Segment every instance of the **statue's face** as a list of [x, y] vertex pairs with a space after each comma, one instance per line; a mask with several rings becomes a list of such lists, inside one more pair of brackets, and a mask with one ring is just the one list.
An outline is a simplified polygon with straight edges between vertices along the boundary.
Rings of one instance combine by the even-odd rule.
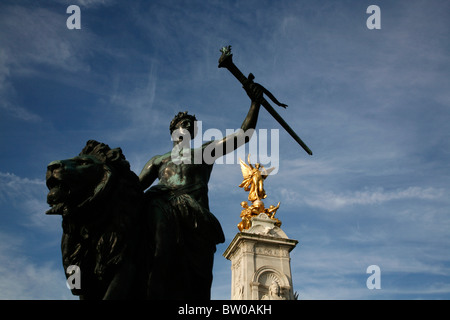
[[274, 282], [270, 285], [269, 290], [277, 295], [281, 294], [280, 293], [280, 289], [277, 283], [275, 282]]
[[197, 132], [197, 127], [195, 121], [185, 118], [187, 119], [183, 119], [177, 123], [176, 127], [177, 135], [183, 137], [183, 139], [189, 135], [190, 135], [190, 139], [194, 138]]

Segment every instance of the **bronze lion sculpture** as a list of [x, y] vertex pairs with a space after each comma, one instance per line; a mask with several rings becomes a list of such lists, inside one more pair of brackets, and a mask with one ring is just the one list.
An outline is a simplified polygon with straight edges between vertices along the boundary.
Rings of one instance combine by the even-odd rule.
[[[182, 188], [175, 190], [164, 190], [165, 186], [158, 184], [144, 192], [144, 188], [137, 175], [131, 171], [130, 166], [120, 148], [111, 149], [108, 145], [90, 139], [79, 155], [70, 159], [54, 161], [48, 165], [46, 175], [46, 184], [48, 188], [47, 202], [51, 207], [46, 213], [52, 215], [61, 215], [63, 232], [61, 242], [62, 260], [69, 286], [73, 294], [85, 300], [124, 299], [147, 299], [151, 300], [184, 299], [210, 299], [213, 256], [215, 245], [210, 239], [223, 236], [221, 228], [210, 229], [211, 221], [219, 223], [208, 210], [204, 209]], [[79, 280], [77, 285], [72, 285], [73, 275]]]
[[51, 208], [45, 213], [61, 215], [63, 233], [61, 242], [62, 258], [64, 270], [74, 265], [80, 268], [81, 287], [71, 289], [73, 294], [88, 300], [111, 299], [146, 299], [146, 280], [148, 276], [149, 256], [141, 253], [148, 251], [149, 241], [146, 240], [146, 224], [143, 217], [143, 192], [137, 176], [132, 171], [120, 148], [110, 149], [108, 145], [90, 139], [78, 156], [70, 159], [51, 162], [47, 167], [46, 182], [49, 192], [46, 199]]

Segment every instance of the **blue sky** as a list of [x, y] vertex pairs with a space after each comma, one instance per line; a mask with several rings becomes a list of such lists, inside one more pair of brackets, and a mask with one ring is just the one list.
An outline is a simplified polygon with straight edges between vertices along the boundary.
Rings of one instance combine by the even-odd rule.
[[[289, 107], [277, 110], [315, 153], [311, 158], [287, 135], [265, 110], [261, 109], [257, 129], [279, 130], [279, 139], [274, 140], [278, 149], [278, 172], [266, 180], [267, 204], [282, 203], [277, 214], [288, 236], [300, 242], [291, 254], [293, 284], [301, 299], [450, 299], [450, 76], [450, 3], [441, 1], [152, 1], [87, 0], [56, 1], [5, 1], [0, 4], [0, 238], [0, 299], [74, 299], [65, 284], [59, 245], [61, 236], [60, 217], [47, 216], [45, 169], [50, 161], [76, 156], [90, 138], [122, 149], [137, 175], [149, 158], [170, 150], [169, 122], [178, 111], [188, 110], [202, 120], [203, 130], [213, 128], [223, 131], [240, 127], [250, 104], [245, 92], [227, 70], [217, 68], [220, 47], [233, 45], [234, 61], [244, 74], [251, 73]], [[246, 200], [246, 193], [238, 186], [242, 179], [237, 161], [233, 164], [216, 164], [209, 184], [210, 207], [223, 226], [227, 242], [218, 246], [215, 260], [212, 293], [213, 299], [230, 299], [231, 264], [222, 254], [238, 230], [240, 202]], [[381, 8], [381, 30], [368, 30], [366, 8], [373, 3]], [[68, 30], [66, 9], [73, 3], [81, 8], [81, 30]], [[381, 271], [381, 289], [368, 290], [366, 268], [377, 264]]]

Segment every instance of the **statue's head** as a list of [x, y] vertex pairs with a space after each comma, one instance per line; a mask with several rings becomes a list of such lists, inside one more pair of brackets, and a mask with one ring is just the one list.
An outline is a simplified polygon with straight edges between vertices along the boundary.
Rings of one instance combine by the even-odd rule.
[[280, 294], [280, 288], [279, 284], [275, 281], [273, 281], [269, 287], [269, 292], [277, 296], [281, 295]]
[[196, 119], [195, 115], [189, 115], [187, 111], [183, 112], [179, 112], [172, 120], [170, 124], [170, 132], [172, 136], [175, 130], [176, 131], [177, 131], [178, 136], [184, 136], [188, 134], [189, 133], [190, 134], [190, 138], [193, 139], [197, 133], [197, 127], [196, 123], [197, 119]]
[[246, 201], [244, 201], [239, 204], [244, 208], [248, 208], [248, 202]]
[[46, 175], [46, 183], [49, 190], [47, 197], [48, 204], [52, 207], [46, 214], [58, 214], [66, 216], [73, 213], [76, 214], [82, 211], [88, 212], [87, 207], [105, 197], [105, 195], [111, 191], [112, 184], [120, 177], [124, 177], [135, 176], [130, 170], [130, 166], [120, 148], [111, 149], [108, 145], [93, 140], [89, 140], [86, 145], [78, 156], [70, 159], [53, 161], [48, 165]]

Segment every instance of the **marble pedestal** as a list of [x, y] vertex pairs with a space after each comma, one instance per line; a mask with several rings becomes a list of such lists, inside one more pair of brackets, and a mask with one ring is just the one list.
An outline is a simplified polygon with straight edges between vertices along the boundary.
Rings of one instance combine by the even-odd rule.
[[263, 299], [276, 300], [290, 300], [294, 299], [290, 262], [290, 251], [294, 249], [298, 242], [297, 240], [289, 239], [282, 229], [274, 225], [275, 221], [271, 219], [264, 212], [258, 216], [252, 219], [252, 226], [247, 230], [237, 233], [223, 255], [227, 259], [231, 261], [232, 278], [231, 295], [231, 300], [259, 300]]

